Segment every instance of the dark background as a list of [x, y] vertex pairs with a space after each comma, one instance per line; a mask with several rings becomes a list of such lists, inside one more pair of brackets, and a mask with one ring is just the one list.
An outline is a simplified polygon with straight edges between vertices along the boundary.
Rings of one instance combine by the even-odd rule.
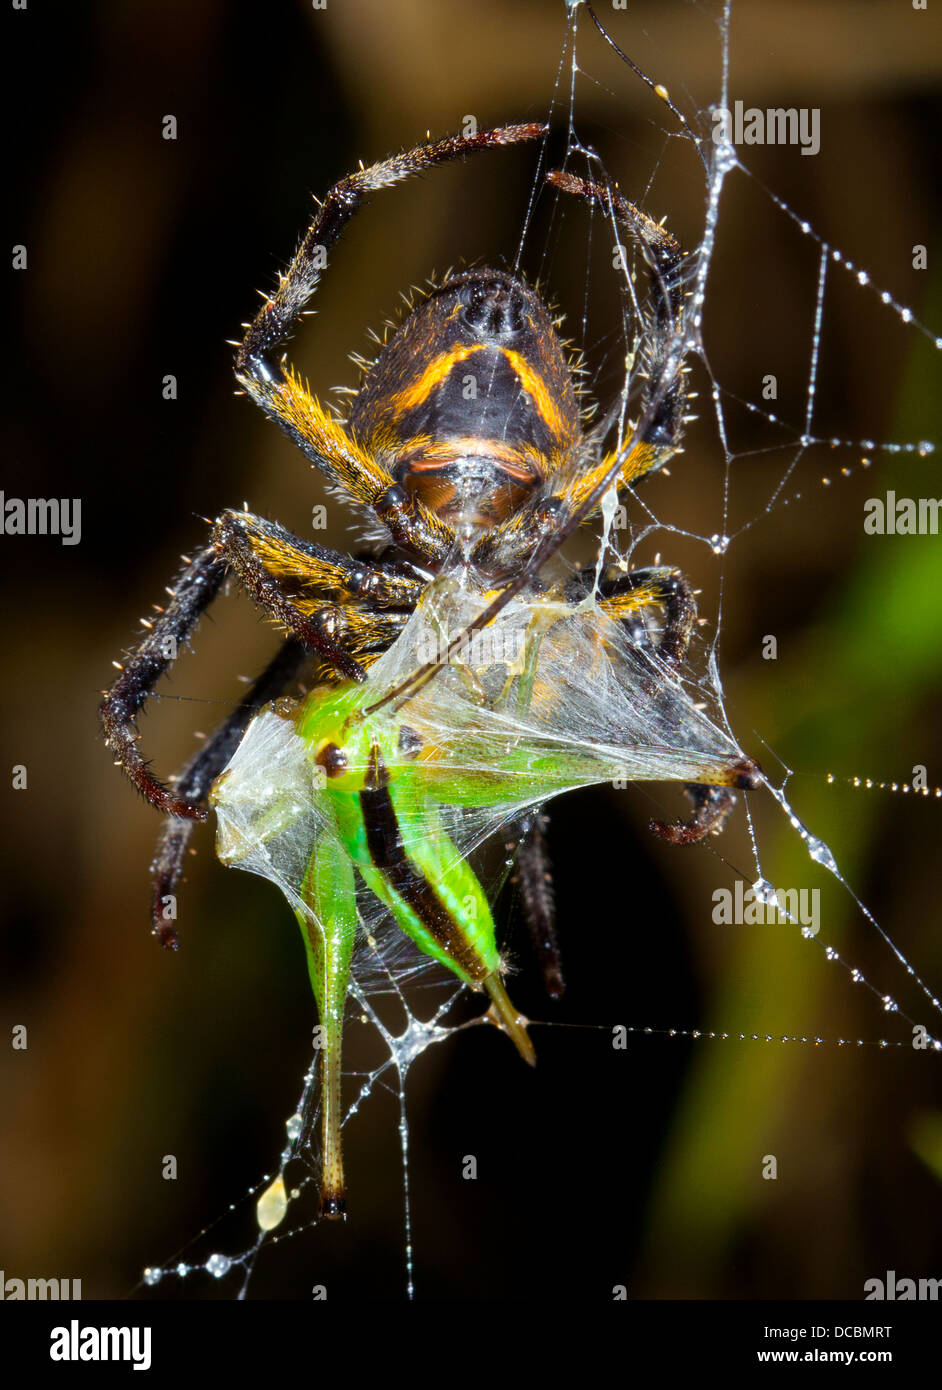
[[[120, 1296], [240, 1197], [274, 1163], [308, 1060], [312, 1005], [296, 929], [273, 887], [216, 865], [205, 830], [182, 897], [180, 954], [162, 953], [147, 933], [147, 870], [157, 817], [122, 783], [96, 733], [95, 704], [117, 657], [210, 516], [241, 501], [306, 535], [321, 485], [287, 442], [232, 391], [230, 339], [292, 249], [317, 193], [350, 168], [476, 117], [481, 125], [546, 115], [565, 33], [562, 4], [355, 0], [120, 5], [117, 1], [7, 15], [18, 90], [6, 140], [9, 243], [29, 246], [29, 271], [14, 277], [2, 481], [7, 496], [82, 496], [82, 544], [3, 536], [4, 761], [28, 766], [29, 790], [3, 794], [3, 1018], [29, 1026], [29, 1051], [2, 1052], [0, 1264], [9, 1277], [82, 1277], [85, 1296]], [[529, 1075], [497, 1032], [473, 1029], [424, 1055], [409, 1078], [416, 1272], [420, 1297], [609, 1296], [614, 1283], [641, 1297], [859, 1297], [868, 1277], [940, 1274], [938, 1061], [907, 1046], [911, 1030], [791, 929], [714, 927], [710, 893], [752, 868], [741, 815], [720, 842], [684, 853], [653, 841], [645, 821], [681, 809], [675, 789], [575, 793], [552, 808], [568, 996], [550, 1006], [519, 936], [514, 1000], [533, 1018], [584, 1026], [533, 1029], [541, 1064]], [[765, 516], [761, 510], [791, 457], [771, 430], [731, 406], [733, 528], [758, 517], [724, 557], [673, 535], [651, 544], [695, 578], [708, 617], [725, 605], [721, 662], [734, 729], [771, 772], [788, 763], [795, 809], [830, 843], [851, 884], [930, 983], [940, 981], [939, 804], [826, 784], [825, 773], [905, 781], [917, 762], [942, 783], [939, 539], [864, 537], [862, 504], [869, 495], [939, 496], [938, 460], [851, 451], [810, 450], [787, 488], [803, 500]], [[939, 18], [895, 3], [749, 3], [734, 14], [732, 98], [822, 109], [822, 153], [812, 160], [791, 149], [744, 151], [754, 172], [934, 329], [942, 323], [938, 273]], [[513, 260], [531, 187], [533, 155], [524, 149], [478, 160], [373, 200], [340, 250], [295, 355], [318, 393], [356, 377], [346, 358], [396, 307], [398, 291], [451, 263]], [[728, 182], [708, 307], [707, 345], [717, 378], [753, 402], [768, 371], [780, 377], [782, 415], [801, 426], [814, 304], [816, 249], [741, 176]], [[837, 271], [826, 304], [815, 434], [858, 440], [941, 439], [937, 353]], [[404, 1266], [396, 1103], [380, 1093], [346, 1129], [351, 1217], [263, 1253], [249, 1296], [304, 1297], [319, 1282], [334, 1296], [400, 1297]], [[703, 185], [686, 148], [666, 142], [667, 114], [581, 19], [577, 122], [625, 191], [695, 245], [702, 227]], [[221, 601], [142, 724], [158, 770], [179, 765], [277, 640], [242, 598]], [[605, 225], [542, 198], [522, 259], [562, 306], [604, 400], [617, 388], [620, 343]], [[811, 867], [777, 808], [754, 796], [765, 873], [778, 883], [821, 887], [826, 939], [932, 1032], [940, 1022], [841, 889]], [[620, 42], [691, 114], [718, 97], [719, 47], [710, 9], [666, 2], [601, 13]], [[722, 529], [722, 455], [710, 422], [698, 425], [670, 477], [650, 483], [649, 502], [663, 518], [702, 536]], [[824, 1037], [824, 1045], [632, 1036], [626, 1053], [609, 1046], [614, 1025]], [[251, 1201], [187, 1258], [251, 1243]], [[353, 518], [331, 502], [329, 544], [350, 545]], [[216, 1297], [234, 1288], [199, 1279], [160, 1291]], [[564, 66], [555, 117], [565, 132], [569, 68]], [[911, 269], [913, 244], [929, 245], [929, 273]], [[161, 1179], [162, 1155], [178, 1156], [179, 1180]], [[178, 116], [179, 139], [160, 139], [164, 114]], [[177, 375], [179, 400], [161, 400], [164, 374]], [[760, 659], [765, 634], [778, 637], [778, 662]], [[478, 1182], [460, 1178], [467, 1153], [478, 1156]], [[766, 1154], [778, 1157], [778, 1181], [760, 1178]]]

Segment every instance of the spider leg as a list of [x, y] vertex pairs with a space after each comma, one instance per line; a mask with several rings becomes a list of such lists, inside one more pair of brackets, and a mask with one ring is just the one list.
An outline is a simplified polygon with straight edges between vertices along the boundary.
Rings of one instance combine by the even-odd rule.
[[337, 603], [325, 602], [325, 588], [342, 598], [370, 592], [374, 603], [382, 596], [400, 595], [400, 601], [413, 606], [421, 587], [417, 580], [384, 572], [296, 538], [283, 527], [247, 512], [223, 511], [213, 527], [213, 539], [251, 598], [347, 679], [362, 681], [366, 677], [365, 666], [351, 654], [347, 635], [374, 645], [385, 636], [391, 641], [402, 625], [402, 615], [347, 611]]
[[513, 881], [520, 889], [524, 917], [536, 955], [542, 968], [546, 992], [552, 1000], [561, 998], [565, 990], [560, 951], [556, 930], [556, 912], [551, 867], [545, 839], [548, 817], [541, 811], [531, 811], [504, 826], [503, 835], [506, 848], [514, 856]]
[[693, 590], [683, 574], [669, 567], [653, 567], [630, 572], [607, 584], [602, 584], [600, 606], [607, 615], [624, 623], [640, 616], [644, 609], [655, 606], [662, 610], [665, 619], [656, 646], [658, 658], [675, 668], [685, 657], [697, 618], [697, 606]]
[[[655, 605], [661, 608], [665, 619], [656, 647], [657, 658], [676, 669], [686, 654], [697, 616], [696, 600], [688, 581], [679, 571], [661, 567], [631, 572], [604, 588], [600, 606], [610, 616], [624, 623], [635, 622], [645, 607]], [[694, 813], [690, 820], [667, 822], [652, 820], [648, 826], [653, 832], [670, 843], [681, 845], [697, 843], [708, 835], [720, 833], [737, 800], [730, 785], [686, 784], [683, 789], [693, 803]], [[735, 786], [741, 789], [754, 789], [761, 784], [761, 774], [756, 764], [747, 758], [734, 770]], [[649, 683], [649, 693], [655, 694], [660, 683], [655, 673]]]
[[[642, 365], [646, 382], [641, 403], [641, 417], [648, 417], [646, 429], [625, 458], [616, 484], [621, 490], [662, 465], [679, 449], [686, 399], [682, 353], [678, 351], [678, 338], [682, 330], [684, 250], [674, 236], [608, 185], [592, 183], [562, 171], [548, 173], [547, 182], [590, 203], [598, 200], [607, 215], [625, 230], [639, 248], [648, 267], [652, 302], [641, 339]], [[582, 473], [565, 492], [570, 503], [578, 507], [616, 462], [625, 442], [621, 439], [615, 449], [605, 454], [596, 466]], [[648, 410], [656, 399], [655, 409]]]
[[[172, 780], [176, 793], [192, 806], [205, 806], [211, 784], [231, 759], [251, 719], [259, 708], [284, 693], [309, 658], [303, 644], [293, 637], [286, 640], [264, 671], [253, 684], [238, 706]], [[151, 868], [153, 883], [151, 915], [153, 932], [165, 946], [176, 949], [179, 943], [176, 930], [165, 914], [167, 896], [175, 896], [182, 874], [185, 855], [194, 827], [194, 820], [174, 818], [166, 820], [161, 830]]]
[[147, 634], [126, 665], [117, 664], [120, 674], [100, 703], [99, 714], [107, 746], [114, 752], [116, 765], [120, 766], [149, 802], [163, 812], [198, 820], [206, 820], [206, 809], [189, 802], [175, 790], [171, 791], [151, 773], [137, 746], [136, 719], [158, 680], [175, 661], [179, 644], [187, 639], [201, 615], [216, 596], [225, 576], [226, 563], [210, 545], [189, 561], [168, 590], [170, 602], [153, 622], [146, 621]]
[[[708, 834], [720, 834], [736, 802], [735, 794], [727, 787], [710, 786], [702, 784], [688, 784], [683, 789], [693, 804], [694, 814], [689, 820], [678, 820], [667, 822], [652, 819], [649, 823], [649, 829], [667, 842], [676, 845], [687, 845], [701, 842]], [[740, 784], [747, 789], [753, 789], [761, 783], [757, 780]]]
[[158, 680], [176, 660], [179, 645], [187, 639], [204, 611], [216, 596], [230, 567], [252, 598], [331, 668], [351, 679], [364, 679], [365, 665], [350, 653], [379, 651], [397, 635], [405, 619], [403, 611], [412, 608], [423, 585], [404, 565], [359, 561], [291, 536], [286, 530], [249, 513], [224, 512], [215, 523], [211, 544], [189, 561], [168, 590], [170, 601], [147, 626], [147, 634], [100, 703], [99, 714], [107, 745], [114, 751], [116, 763], [159, 811], [203, 822], [208, 816], [204, 806], [186, 797], [179, 786], [169, 788], [152, 774], [137, 745], [136, 720]]
[[[664, 464], [680, 447], [686, 397], [684, 381], [685, 371], [675, 342], [682, 326], [684, 250], [672, 235], [607, 185], [591, 183], [560, 171], [547, 174], [547, 182], [588, 202], [599, 201], [639, 246], [649, 270], [652, 302], [640, 343], [645, 384], [641, 402], [641, 417], [648, 423], [623, 460], [614, 486], [621, 491]], [[617, 463], [627, 444], [623, 436], [611, 451], [601, 452], [601, 440], [611, 427], [614, 414], [610, 411], [596, 429], [579, 441], [567, 458], [559, 458], [548, 476], [560, 479], [555, 493], [536, 497], [488, 532], [477, 542], [472, 559], [482, 567], [492, 566], [496, 558], [511, 573], [544, 541], [548, 540], [561, 521], [581, 507]], [[598, 502], [582, 518], [586, 521], [600, 512]], [[586, 467], [586, 457], [598, 460]]]
[[441, 562], [456, 542], [453, 529], [398, 484], [387, 467], [365, 449], [312, 397], [283, 357], [274, 354], [294, 328], [318, 286], [328, 252], [369, 193], [389, 187], [433, 167], [478, 151], [537, 138], [545, 132], [544, 124], [531, 123], [451, 137], [407, 151], [344, 177], [330, 189], [302, 240], [288, 270], [279, 277], [278, 287], [249, 325], [236, 355], [236, 377], [270, 418], [279, 424], [330, 482], [344, 490], [354, 501], [368, 508], [387, 526], [396, 544], [427, 559]]

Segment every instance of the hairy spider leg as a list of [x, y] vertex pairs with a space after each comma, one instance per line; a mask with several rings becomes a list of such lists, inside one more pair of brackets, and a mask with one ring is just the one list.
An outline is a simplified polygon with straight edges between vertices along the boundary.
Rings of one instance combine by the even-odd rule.
[[[245, 512], [223, 512], [214, 525], [211, 544], [189, 560], [168, 590], [171, 601], [146, 623], [147, 634], [100, 703], [99, 714], [107, 744], [115, 754], [115, 761], [157, 810], [199, 821], [206, 821], [205, 796], [189, 800], [177, 785], [170, 789], [155, 777], [138, 749], [136, 720], [159, 678], [167, 672], [204, 611], [216, 597], [228, 570], [234, 571], [252, 598], [314, 653], [350, 679], [363, 679], [365, 668], [339, 641], [338, 633], [351, 621], [360, 647], [376, 648], [396, 636], [403, 620], [393, 614], [372, 616], [365, 610], [365, 602], [390, 603], [401, 596], [404, 607], [413, 606], [421, 586], [404, 567], [356, 559], [294, 537], [283, 528]], [[340, 606], [328, 599], [364, 600], [364, 612], [341, 616]]]
[[[666, 229], [638, 209], [609, 185], [590, 182], [562, 171], [548, 173], [547, 182], [590, 203], [597, 200], [638, 245], [650, 271], [653, 302], [642, 341], [645, 385], [640, 412], [648, 423], [623, 462], [616, 486], [624, 488], [665, 463], [679, 448], [686, 400], [682, 359], [675, 345], [681, 333], [684, 295], [683, 268], [685, 253], [677, 240]], [[665, 624], [657, 647], [658, 657], [676, 668], [685, 656], [696, 619], [696, 604], [689, 582], [675, 570], [646, 570], [627, 575], [602, 606], [615, 617], [630, 598], [630, 610], [640, 602], [659, 604], [665, 612]], [[690, 784], [683, 788], [694, 804], [694, 816], [688, 821], [650, 821], [650, 829], [672, 844], [690, 844], [722, 829], [737, 799], [728, 786]], [[568, 498], [580, 506], [612, 469], [626, 443], [621, 439], [616, 449], [605, 455], [597, 467], [583, 473]], [[761, 772], [752, 762], [742, 768], [737, 786], [748, 789], [761, 785]]]
[[[309, 655], [302, 643], [293, 637], [287, 639], [232, 713], [214, 732], [172, 780], [176, 794], [191, 805], [205, 805], [211, 785], [231, 759], [250, 721], [262, 706], [284, 694], [309, 659]], [[184, 860], [196, 821], [175, 816], [166, 820], [159, 835], [151, 870], [153, 880], [151, 913], [152, 929], [163, 945], [177, 950], [179, 943], [173, 920], [166, 915], [168, 898], [175, 895], [182, 876]]]
[[[603, 587], [600, 606], [609, 616], [631, 626], [646, 607], [657, 606], [663, 611], [665, 620], [655, 648], [658, 661], [675, 670], [685, 657], [697, 618], [696, 600], [689, 582], [679, 571], [664, 566], [634, 571]], [[690, 820], [650, 821], [649, 828], [662, 839], [681, 846], [696, 843], [707, 836], [721, 831], [736, 802], [731, 786], [746, 790], [758, 788], [762, 783], [762, 772], [752, 760], [746, 758], [723, 783], [686, 784], [683, 789], [693, 803], [694, 815]], [[662, 686], [666, 673], [651, 665], [647, 681], [647, 693], [653, 697]]]
[[390, 533], [396, 545], [431, 562], [442, 563], [455, 548], [455, 530], [397, 482], [388, 468], [346, 431], [343, 425], [326, 411], [294, 373], [284, 356], [277, 360], [273, 354], [291, 332], [317, 288], [331, 248], [370, 192], [384, 189], [439, 165], [478, 151], [535, 139], [547, 132], [543, 123], [528, 123], [443, 139], [405, 152], [344, 177], [329, 190], [286, 272], [280, 276], [278, 288], [250, 323], [236, 355], [236, 376], [256, 402], [292, 439], [331, 484], [343, 490], [356, 504], [370, 509]]
[[186, 641], [201, 615], [217, 595], [225, 577], [226, 563], [211, 544], [188, 561], [167, 590], [170, 600], [166, 606], [157, 608], [158, 617], [154, 620], [143, 620], [147, 633], [137, 648], [128, 655], [127, 664], [117, 663], [119, 675], [99, 704], [99, 716], [107, 746], [114, 752], [115, 760], [145, 798], [160, 811], [199, 820], [206, 820], [206, 811], [169, 788], [152, 774], [137, 745], [137, 718], [158, 680], [176, 661], [179, 645]]
[[[226, 510], [216, 521], [213, 536], [249, 596], [264, 610], [291, 631], [344, 677], [358, 681], [365, 679], [365, 665], [353, 654], [365, 649], [382, 650], [398, 636], [407, 614], [400, 612], [372, 612], [372, 606], [389, 606], [390, 595], [398, 600], [397, 606], [412, 611], [422, 587], [416, 578], [382, 569], [379, 564], [369, 565], [296, 538], [282, 526], [251, 514]], [[368, 592], [371, 607], [356, 607], [351, 601], [362, 597]], [[335, 595], [341, 602], [324, 602], [328, 595]]]
[[[661, 466], [678, 450], [683, 429], [686, 398], [683, 366], [675, 344], [681, 332], [684, 296], [683, 267], [685, 252], [674, 236], [608, 185], [590, 182], [563, 171], [549, 172], [546, 182], [587, 202], [598, 202], [639, 247], [649, 272], [652, 294], [641, 339], [642, 363], [645, 385], [641, 400], [641, 414], [646, 426], [621, 464], [616, 485], [620, 491]], [[565, 495], [572, 508], [578, 508], [613, 468], [625, 447], [626, 439], [620, 439], [616, 447], [604, 455], [596, 466], [580, 473]]]

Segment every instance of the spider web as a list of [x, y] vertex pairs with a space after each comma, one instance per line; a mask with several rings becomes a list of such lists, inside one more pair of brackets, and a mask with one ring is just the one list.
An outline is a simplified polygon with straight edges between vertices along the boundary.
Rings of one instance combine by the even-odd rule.
[[[752, 1049], [771, 1078], [780, 1074], [781, 1050], [896, 1051], [907, 1074], [936, 1065], [942, 1008], [918, 961], [930, 955], [924, 934], [905, 926], [905, 949], [857, 884], [866, 878], [858, 835], [849, 828], [861, 799], [845, 797], [842, 814], [816, 819], [824, 786], [938, 800], [942, 792], [906, 767], [908, 741], [891, 750], [848, 742], [837, 764], [790, 767], [755, 699], [724, 684], [729, 633], [738, 641], [736, 558], [755, 545], [774, 553], [778, 535], [792, 533], [799, 547], [823, 508], [831, 530], [860, 532], [861, 478], [879, 497], [900, 477], [919, 497], [938, 489], [931, 429], [882, 439], [879, 423], [861, 428], [835, 388], [844, 316], [882, 346], [889, 370], [919, 354], [935, 372], [942, 342], [857, 254], [837, 246], [803, 213], [801, 153], [791, 148], [787, 202], [752, 167], [751, 150], [716, 136], [715, 108], [733, 110], [743, 78], [734, 67], [736, 24], [729, 5], [677, 6], [716, 48], [711, 88], [694, 92], [679, 62], [634, 27], [630, 12], [601, 14], [602, 33], [583, 4], [567, 6], [564, 41], [549, 103], [551, 138], [539, 156], [514, 264], [551, 294], [561, 265], [582, 267], [566, 321], [602, 409], [616, 399], [623, 423], [635, 418], [644, 383], [637, 351], [648, 291], [641, 260], [605, 211], [543, 187], [547, 170], [562, 167], [598, 183], [611, 181], [652, 216], [671, 210], [669, 224], [687, 247], [685, 316], [676, 346], [688, 363], [693, 412], [681, 455], [619, 505], [610, 497], [600, 538], [575, 546], [575, 558], [632, 569], [655, 563], [678, 565], [701, 588], [699, 629], [669, 719], [687, 737], [700, 722], [716, 745], [757, 755], [769, 784], [740, 804], [724, 835], [695, 851], [667, 850], [674, 873], [685, 873], [684, 855], [695, 856], [701, 883], [734, 893], [737, 882], [772, 912], [778, 888], [820, 893], [820, 924], [788, 906], [775, 927], [744, 919], [733, 942], [752, 961], [765, 952], [778, 968], [798, 952], [812, 953], [816, 989], [832, 965], [844, 992], [821, 1004], [787, 1017], [773, 998], [734, 1012], [731, 992], [717, 992], [705, 1021], [692, 1015], [648, 1016], [638, 990], [627, 994], [631, 1013], [594, 1018], [584, 989], [580, 1018], [554, 1022], [549, 1004], [530, 991], [527, 1010], [541, 1058], [560, 1093], [586, 1086], [578, 1145], [566, 1125], [560, 1127], [558, 1184], [591, 1171], [591, 1205], [608, 1210], [626, 1203], [624, 1171], [606, 1154], [618, 1105], [629, 1105], [632, 1123], [644, 1128], [653, 1085], [631, 1077], [651, 1070], [651, 1049], [715, 1050], [705, 1067], [734, 1075]], [[514, 1072], [506, 1039], [496, 1038], [484, 1064], [481, 1004], [422, 958], [378, 915], [365, 918], [346, 1031], [358, 1035], [345, 1064], [345, 1150], [360, 1178], [351, 1185], [351, 1207], [394, 1209], [401, 1236], [400, 1290], [425, 1295], [421, 1207], [429, 1192], [414, 1180], [422, 1133], [412, 1113], [411, 1077], [441, 1043], [464, 1062], [457, 1082], [439, 1069], [438, 1085], [459, 1086], [484, 1074], [517, 1094], [530, 1078]], [[299, 1246], [316, 1292], [359, 1281], [346, 1267], [337, 1237], [318, 1221], [318, 1059], [315, 1051], [270, 1170], [175, 1257], [147, 1267], [143, 1285], [215, 1279], [229, 1296], [251, 1295], [261, 1254]], [[369, 1173], [370, 1195], [355, 1157], [367, 1111], [381, 1108], [399, 1154], [399, 1177], [387, 1164]], [[607, 926], [618, 915], [608, 874], [617, 869], [602, 855], [579, 887], [586, 911]], [[594, 90], [623, 96], [634, 115], [602, 145], [590, 117]], [[763, 239], [794, 241], [795, 295], [784, 302]], [[938, 583], [938, 540], [919, 534], [909, 544]], [[471, 853], [500, 822], [491, 818], [464, 827], [459, 845]], [[405, 645], [387, 661], [389, 681], [412, 668], [414, 648]], [[659, 816], [675, 813], [670, 788], [644, 788]], [[513, 1172], [548, 1164], [543, 1133]], [[247, 782], [271, 759], [268, 749], [241, 764]], [[754, 339], [762, 372], [729, 344]], [[679, 1181], [683, 1158], [674, 1153], [661, 1184]], [[511, 957], [522, 972], [534, 967], [516, 940]], [[496, 894], [508, 866], [496, 863], [487, 878]], [[692, 932], [711, 920], [702, 904], [691, 912]], [[560, 913], [564, 963], [573, 924]], [[740, 718], [739, 706], [759, 707], [754, 729]], [[610, 765], [584, 782], [619, 781]], [[586, 1073], [609, 1052], [597, 1087]], [[536, 1203], [518, 1177], [514, 1201]], [[640, 795], [629, 774], [618, 796]], [[455, 1162], [478, 1157], [472, 1138]], [[670, 980], [677, 967], [662, 957], [658, 967]], [[595, 728], [580, 733], [583, 745], [599, 738]], [[596, 960], [607, 961], [608, 946], [600, 940]], [[291, 875], [270, 871], [283, 890]], [[566, 846], [555, 855], [566, 873]]]

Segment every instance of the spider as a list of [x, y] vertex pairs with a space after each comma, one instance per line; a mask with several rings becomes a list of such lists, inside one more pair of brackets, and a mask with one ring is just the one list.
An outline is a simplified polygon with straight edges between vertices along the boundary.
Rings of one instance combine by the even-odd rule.
[[[543, 593], [539, 571], [579, 524], [598, 515], [609, 488], [625, 489], [662, 466], [680, 447], [685, 404], [682, 332], [684, 252], [673, 236], [608, 186], [554, 171], [546, 180], [560, 191], [601, 205], [642, 254], [650, 284], [637, 352], [645, 376], [638, 420], [606, 452], [603, 442], [622, 417], [616, 406], [592, 430], [584, 430], [573, 374], [551, 314], [534, 289], [509, 273], [480, 267], [448, 277], [416, 303], [367, 368], [344, 421], [323, 408], [279, 352], [317, 288], [328, 252], [367, 195], [465, 155], [541, 138], [547, 127], [529, 122], [427, 143], [341, 178], [320, 205], [286, 272], [236, 345], [235, 373], [241, 386], [296, 444], [334, 489], [378, 522], [385, 540], [353, 557], [295, 537], [280, 525], [244, 510], [221, 511], [203, 548], [184, 564], [139, 646], [130, 654], [100, 706], [101, 724], [115, 760], [150, 804], [168, 815], [153, 863], [152, 927], [163, 945], [176, 949], [179, 939], [165, 906], [178, 886], [193, 825], [207, 819], [207, 796], [258, 708], [282, 695], [307, 669], [314, 682], [364, 680], [370, 664], [396, 640], [432, 578], [452, 566], [474, 576], [490, 604], [471, 626], [484, 627], [517, 592]], [[168, 784], [157, 779], [139, 749], [136, 720], [156, 684], [230, 574], [286, 635], [283, 645], [231, 715]], [[605, 613], [655, 644], [660, 662], [676, 666], [685, 655], [697, 610], [689, 582], [676, 570], [661, 566], [601, 577], [598, 599]], [[564, 990], [545, 837], [546, 814], [533, 811], [503, 829], [547, 991], [557, 999]], [[758, 767], [746, 758], [711, 784], [687, 786], [694, 813], [687, 821], [651, 822], [651, 829], [671, 843], [690, 844], [721, 830], [735, 799], [730, 787], [758, 787]], [[572, 575], [564, 592], [582, 596], [595, 570]], [[392, 695], [405, 696], [434, 673], [424, 667]], [[663, 619], [654, 638], [646, 622], [652, 609]]]

